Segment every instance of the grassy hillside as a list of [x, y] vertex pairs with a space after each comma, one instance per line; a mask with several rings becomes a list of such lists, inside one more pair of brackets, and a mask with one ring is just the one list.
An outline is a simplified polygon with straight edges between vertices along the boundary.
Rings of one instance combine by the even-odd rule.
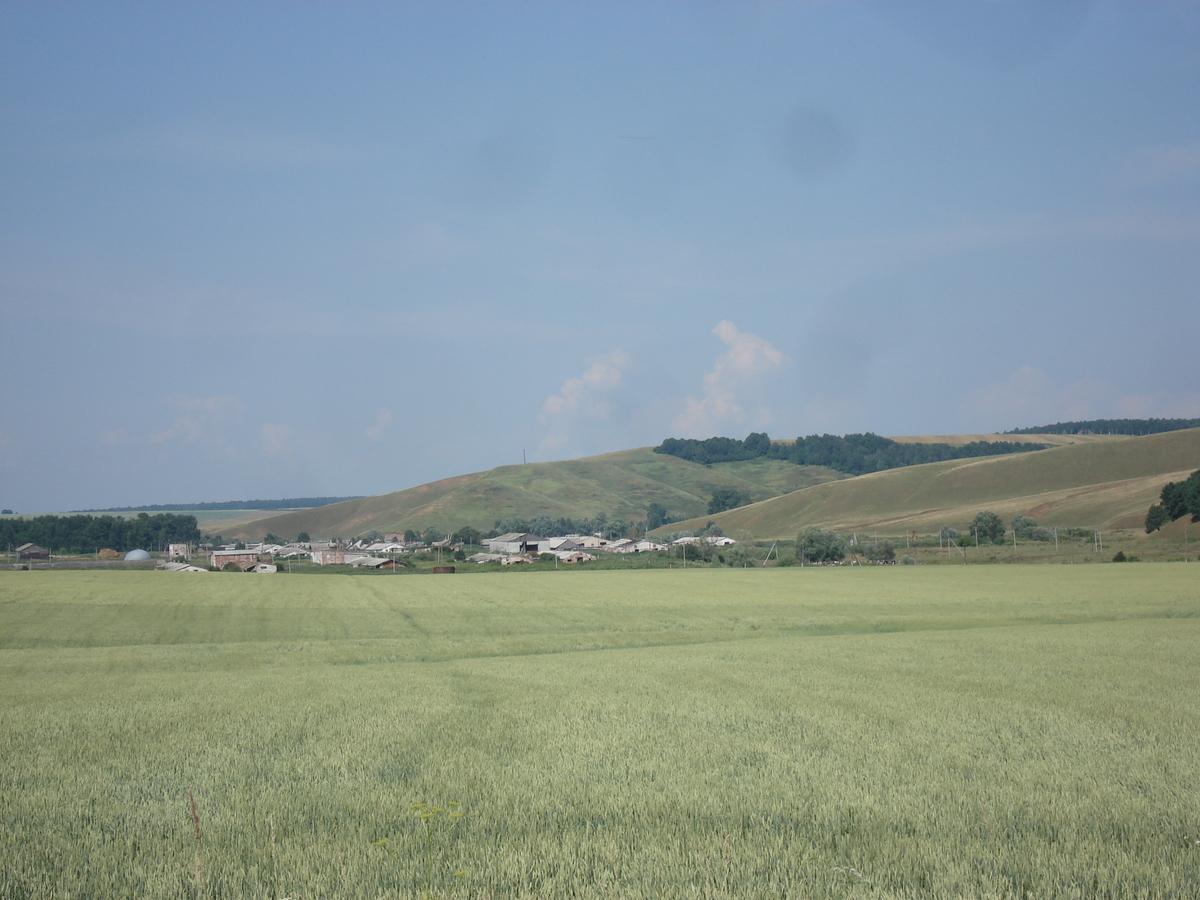
[[[1136, 528], [1166, 481], [1179, 480], [1200, 466], [1200, 428], [1147, 436], [1088, 442], [1008, 456], [944, 462], [887, 471], [817, 486], [721, 514], [713, 518], [729, 533], [748, 532], [758, 539], [791, 539], [805, 526], [931, 531], [946, 523], [962, 529], [980, 509], [991, 508], [1007, 519], [1018, 514], [1030, 515], [1043, 524]], [[705, 520], [699, 519], [672, 527], [701, 527]]]
[[257, 540], [270, 531], [289, 538], [303, 531], [314, 537], [347, 537], [373, 530], [386, 531], [436, 527], [449, 530], [466, 526], [489, 530], [497, 520], [546, 514], [552, 517], [588, 517], [601, 513], [635, 522], [644, 518], [650, 502], [662, 503], [672, 515], [701, 516], [715, 488], [736, 487], [757, 501], [845, 476], [823, 467], [802, 467], [778, 460], [756, 460], [706, 467], [642, 448], [569, 461], [500, 467], [486, 472], [454, 477], [383, 495], [278, 515], [245, 523], [223, 533]]

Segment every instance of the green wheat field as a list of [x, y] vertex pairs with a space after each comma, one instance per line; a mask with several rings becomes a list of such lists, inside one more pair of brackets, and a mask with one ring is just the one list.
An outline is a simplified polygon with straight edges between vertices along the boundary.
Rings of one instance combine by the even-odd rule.
[[1200, 567], [1169, 564], [530, 573], [522, 577], [379, 577], [79, 572], [0, 572], [0, 898], [647, 898], [1176, 898], [1200, 896]]

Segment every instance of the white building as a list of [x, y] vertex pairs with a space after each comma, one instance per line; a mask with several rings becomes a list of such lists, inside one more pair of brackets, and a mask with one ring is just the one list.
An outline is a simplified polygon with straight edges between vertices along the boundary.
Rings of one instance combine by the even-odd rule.
[[506, 533], [495, 538], [485, 539], [482, 543], [493, 552], [505, 554], [540, 553], [550, 551], [550, 540], [528, 533]]

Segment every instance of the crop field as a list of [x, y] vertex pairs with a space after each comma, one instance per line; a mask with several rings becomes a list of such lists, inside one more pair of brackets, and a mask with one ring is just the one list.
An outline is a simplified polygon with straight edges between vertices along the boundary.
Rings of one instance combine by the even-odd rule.
[[978, 566], [531, 572], [519, 577], [304, 577], [138, 572], [0, 572], [0, 898], [563, 898], [1175, 898], [1200, 896], [1200, 567], [1176, 563], [1115, 566]]

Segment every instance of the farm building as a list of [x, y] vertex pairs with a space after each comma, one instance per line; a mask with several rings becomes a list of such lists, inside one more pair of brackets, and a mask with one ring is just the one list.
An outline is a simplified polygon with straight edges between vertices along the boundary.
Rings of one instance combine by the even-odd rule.
[[313, 548], [310, 555], [313, 563], [317, 565], [326, 565], [345, 564], [346, 560], [346, 552], [342, 550], [322, 549], [317, 549]]
[[258, 564], [259, 558], [257, 551], [243, 550], [214, 550], [210, 557], [210, 564], [212, 568], [219, 569], [231, 562], [241, 566], [248, 564], [252, 566]]
[[[345, 559], [346, 563], [354, 567], [378, 569], [389, 568], [395, 567], [396, 563], [393, 559], [385, 558], [357, 555], [347, 555]], [[403, 567], [405, 563], [399, 563]]]
[[167, 559], [188, 559], [190, 556], [190, 545], [186, 543], [170, 543], [168, 546]]
[[645, 539], [639, 540], [624, 539], [609, 544], [605, 549], [610, 552], [621, 553], [637, 553], [655, 551], [662, 551], [667, 549], [666, 545]]
[[565, 564], [575, 564], [590, 561], [594, 561], [598, 558], [590, 553], [574, 550], [558, 557]]
[[497, 553], [512, 554], [548, 552], [550, 548], [548, 539], [529, 533], [507, 533], [494, 538], [484, 540], [482, 544]]
[[593, 534], [586, 535], [570, 534], [565, 536], [578, 545], [578, 547], [585, 549], [603, 549], [609, 544], [608, 540], [597, 535]]
[[173, 561], [167, 561], [159, 564], [155, 569], [159, 571], [186, 572], [190, 572], [207, 573], [207, 569], [202, 568], [185, 563]]
[[26, 543], [16, 548], [16, 552], [20, 560], [48, 560], [50, 556], [49, 550], [33, 543]]

